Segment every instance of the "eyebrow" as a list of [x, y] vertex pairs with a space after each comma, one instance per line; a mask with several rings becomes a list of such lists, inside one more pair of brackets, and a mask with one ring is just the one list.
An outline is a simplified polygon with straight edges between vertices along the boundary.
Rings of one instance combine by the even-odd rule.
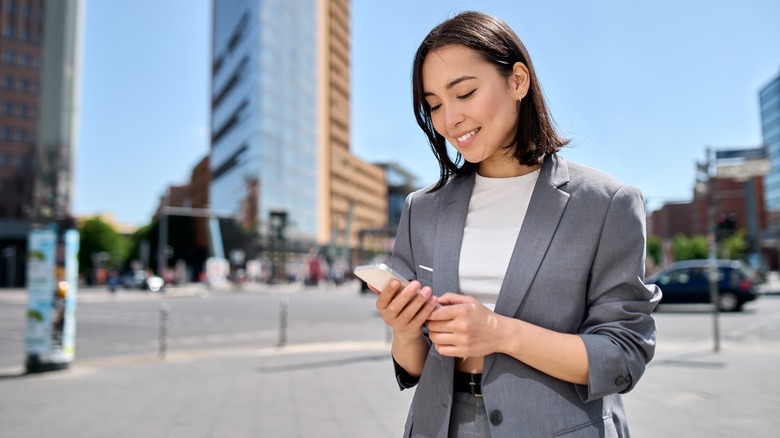
[[[449, 90], [460, 83], [465, 81], [468, 80], [477, 79], [477, 77], [473, 76], [462, 76], [460, 77], [455, 79], [447, 84], [446, 89]], [[430, 96], [434, 96], [435, 94], [431, 92], [424, 92], [423, 94], [425, 97]]]

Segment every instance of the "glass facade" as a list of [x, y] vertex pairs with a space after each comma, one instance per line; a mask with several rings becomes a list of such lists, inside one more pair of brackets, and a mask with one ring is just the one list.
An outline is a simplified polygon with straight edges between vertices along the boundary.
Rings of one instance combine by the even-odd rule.
[[312, 241], [317, 233], [317, 79], [316, 0], [304, 0], [289, 2], [278, 0], [216, 0], [214, 10], [214, 30], [212, 86], [212, 134], [211, 167], [213, 179], [210, 189], [210, 202], [213, 209], [232, 211], [258, 225], [267, 222], [271, 211], [283, 210], [288, 213], [289, 235]]
[[767, 147], [770, 161], [770, 170], [765, 179], [765, 198], [767, 210], [771, 212], [780, 212], [780, 74], [764, 86], [759, 93], [761, 111], [763, 139], [764, 143]]

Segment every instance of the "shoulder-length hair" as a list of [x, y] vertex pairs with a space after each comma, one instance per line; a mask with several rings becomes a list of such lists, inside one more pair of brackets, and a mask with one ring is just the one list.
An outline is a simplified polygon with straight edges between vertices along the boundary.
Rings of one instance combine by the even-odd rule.
[[569, 142], [558, 135], [554, 127], [529, 55], [524, 45], [512, 29], [501, 19], [482, 12], [468, 11], [459, 14], [439, 24], [425, 37], [415, 54], [412, 73], [412, 88], [414, 112], [417, 122], [426, 135], [440, 168], [439, 181], [430, 191], [440, 190], [451, 176], [459, 177], [471, 174], [476, 170], [477, 164], [468, 162], [458, 153], [454, 161], [449, 157], [445, 138], [435, 131], [430, 113], [430, 107], [424, 97], [422, 67], [427, 55], [431, 52], [448, 45], [462, 45], [475, 51], [485, 61], [494, 65], [501, 75], [509, 77], [516, 62], [521, 62], [528, 68], [530, 79], [530, 88], [519, 104], [519, 123], [513, 142], [505, 147], [513, 147], [513, 155], [520, 164], [532, 166], [541, 163], [546, 156], [557, 152]]

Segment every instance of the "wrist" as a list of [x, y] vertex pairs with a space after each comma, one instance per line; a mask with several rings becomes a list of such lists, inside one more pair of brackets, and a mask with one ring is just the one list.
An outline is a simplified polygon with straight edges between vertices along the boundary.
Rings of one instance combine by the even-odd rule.
[[497, 315], [497, 336], [494, 338], [496, 343], [496, 351], [503, 354], [512, 355], [516, 354], [522, 347], [523, 335], [523, 322], [517, 319], [499, 315]]
[[402, 345], [412, 344], [416, 344], [423, 337], [422, 330], [410, 331], [404, 331], [392, 329], [393, 342]]

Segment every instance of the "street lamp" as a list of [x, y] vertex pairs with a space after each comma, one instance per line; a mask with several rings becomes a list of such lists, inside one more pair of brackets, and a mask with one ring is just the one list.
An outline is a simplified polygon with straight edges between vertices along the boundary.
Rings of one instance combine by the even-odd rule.
[[718, 276], [717, 255], [716, 210], [714, 199], [714, 187], [713, 176], [711, 169], [713, 163], [711, 150], [708, 146], [706, 149], [706, 161], [703, 163], [697, 163], [697, 168], [698, 174], [697, 179], [701, 178], [701, 182], [706, 183], [708, 213], [707, 218], [708, 229], [707, 237], [709, 249], [709, 292], [712, 305], [713, 327], [714, 351], [718, 352], [720, 348], [719, 302]]

